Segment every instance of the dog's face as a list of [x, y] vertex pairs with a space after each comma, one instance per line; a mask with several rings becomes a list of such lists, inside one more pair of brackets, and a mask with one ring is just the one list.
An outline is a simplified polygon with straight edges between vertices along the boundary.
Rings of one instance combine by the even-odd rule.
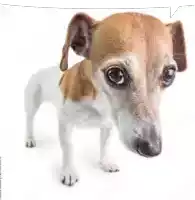
[[[68, 38], [69, 46], [78, 54], [86, 57], [91, 60], [94, 72], [94, 80], [97, 85], [105, 94], [113, 110], [113, 114], [122, 140], [129, 149], [143, 156], [151, 157], [160, 154], [162, 145], [161, 132], [159, 117], [159, 107], [162, 91], [171, 86], [175, 78], [176, 72], [185, 70], [186, 66], [185, 44], [182, 26], [180, 22], [165, 25], [159, 20], [153, 17], [147, 15], [132, 13], [121, 13], [110, 16], [102, 21], [97, 22], [88, 16], [81, 14], [76, 15], [70, 23]], [[61, 67], [62, 71], [67, 61], [67, 57], [68, 45], [64, 45], [65, 59], [62, 59]]]

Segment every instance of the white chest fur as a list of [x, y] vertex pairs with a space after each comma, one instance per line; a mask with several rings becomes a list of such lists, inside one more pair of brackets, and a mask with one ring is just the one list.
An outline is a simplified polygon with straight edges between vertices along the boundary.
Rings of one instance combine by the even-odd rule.
[[112, 123], [112, 119], [111, 110], [109, 104], [105, 99], [103, 95], [103, 93], [96, 98], [96, 100], [85, 100], [81, 102], [73, 102], [70, 100], [65, 100], [60, 110], [61, 114], [63, 113], [64, 121], [68, 122], [69, 123], [74, 123], [74, 125], [81, 127], [99, 127], [104, 124], [108, 124]]
[[[111, 120], [112, 122], [111, 108], [108, 101], [103, 93], [99, 94], [95, 100], [88, 99], [80, 101], [74, 102], [69, 99], [64, 99], [59, 87], [59, 82], [61, 75], [58, 65], [50, 68], [44, 69], [37, 73], [35, 77], [37, 79], [32, 82], [38, 84], [41, 88], [41, 103], [47, 102], [51, 102], [55, 106], [59, 113], [59, 117], [63, 117], [65, 122], [63, 123], [72, 123], [77, 126], [83, 127], [87, 126], [88, 127], [92, 126], [93, 127], [99, 127], [103, 123], [110, 123]], [[34, 88], [30, 88], [31, 92]], [[34, 84], [30, 84], [34, 87]]]

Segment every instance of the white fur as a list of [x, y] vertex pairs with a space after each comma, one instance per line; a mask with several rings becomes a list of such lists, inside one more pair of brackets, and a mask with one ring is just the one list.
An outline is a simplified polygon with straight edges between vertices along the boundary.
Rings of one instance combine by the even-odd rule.
[[101, 135], [100, 144], [100, 164], [101, 168], [105, 171], [114, 172], [118, 171], [118, 167], [114, 165], [108, 161], [106, 146], [113, 124], [111, 109], [109, 104], [105, 97], [102, 91], [96, 99], [95, 101], [87, 100], [75, 103], [69, 99], [64, 99], [59, 87], [59, 82], [61, 75], [60, 71], [59, 66], [43, 69], [38, 72], [31, 77], [25, 90], [25, 101], [26, 123], [26, 147], [35, 147], [35, 140], [33, 134], [33, 120], [36, 113], [38, 109], [41, 104], [47, 101], [51, 102], [56, 108], [58, 112], [59, 129], [59, 133], [60, 141], [62, 152], [62, 162], [61, 181], [66, 185], [72, 185], [78, 181], [78, 177], [75, 171], [72, 161], [72, 145], [71, 141], [72, 129], [76, 126], [91, 126], [100, 128]]

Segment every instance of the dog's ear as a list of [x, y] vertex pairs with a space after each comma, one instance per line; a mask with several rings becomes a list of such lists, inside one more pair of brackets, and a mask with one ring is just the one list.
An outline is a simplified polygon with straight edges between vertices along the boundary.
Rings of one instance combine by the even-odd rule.
[[76, 13], [78, 14], [74, 15], [70, 22], [68, 27], [66, 39], [65, 43], [63, 47], [62, 56], [60, 64], [60, 67], [61, 71], [65, 71], [68, 67], [68, 56], [69, 48], [71, 47], [76, 54], [83, 56], [86, 58], [90, 57], [89, 56], [92, 39], [92, 30], [94, 27], [96, 23], [96, 21], [85, 13]]
[[166, 24], [166, 25], [169, 29], [172, 36], [173, 52], [174, 59], [176, 62], [178, 67], [178, 71], [180, 72], [184, 71], [187, 67], [186, 49], [185, 40], [184, 32], [182, 23], [179, 21], [175, 21], [177, 22]]

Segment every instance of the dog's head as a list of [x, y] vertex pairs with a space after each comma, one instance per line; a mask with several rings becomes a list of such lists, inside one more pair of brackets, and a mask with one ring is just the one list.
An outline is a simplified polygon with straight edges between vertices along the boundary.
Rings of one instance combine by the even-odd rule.
[[96, 21], [86, 14], [80, 13], [74, 16], [69, 25], [67, 39], [63, 49], [63, 54], [60, 67], [63, 72], [67, 67], [69, 46], [73, 49], [76, 54], [83, 56], [91, 61], [93, 68], [93, 77], [95, 82], [100, 89], [106, 96], [113, 110], [114, 116], [122, 139], [128, 148], [144, 156], [151, 157], [160, 154], [162, 145], [161, 132], [159, 117], [159, 108], [160, 98], [162, 91], [171, 86], [175, 78], [176, 72], [183, 72], [187, 67], [185, 51], [185, 43], [183, 29], [181, 22], [177, 20], [175, 23], [165, 24], [159, 20], [151, 16], [137, 13], [120, 13], [109, 16], [101, 21]]

